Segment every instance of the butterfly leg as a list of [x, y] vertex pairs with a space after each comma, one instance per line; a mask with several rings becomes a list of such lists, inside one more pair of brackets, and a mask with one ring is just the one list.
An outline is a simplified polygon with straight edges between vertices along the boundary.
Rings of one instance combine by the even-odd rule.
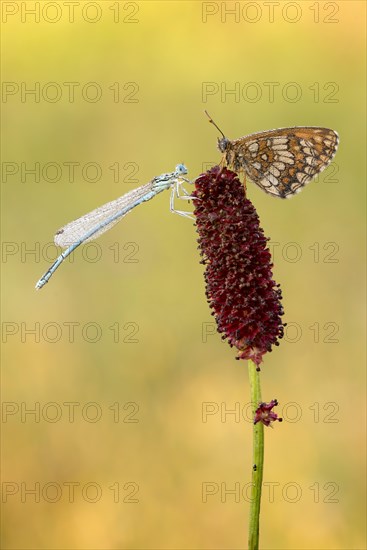
[[226, 155], [223, 155], [219, 164], [220, 168], [223, 168], [227, 166]]
[[[247, 197], [247, 193], [246, 178], [246, 174], [244, 170], [243, 173], [243, 184], [245, 195], [245, 197]], [[240, 176], [242, 171], [241, 169]]]

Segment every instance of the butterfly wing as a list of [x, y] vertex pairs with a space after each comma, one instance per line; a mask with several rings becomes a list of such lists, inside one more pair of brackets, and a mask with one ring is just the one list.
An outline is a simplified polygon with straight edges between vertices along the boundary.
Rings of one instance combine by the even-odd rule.
[[339, 140], [336, 132], [330, 129], [315, 127], [296, 127], [272, 130], [250, 135], [231, 142], [231, 158], [234, 169], [242, 168], [250, 179], [266, 192], [277, 197], [288, 198], [298, 192], [318, 174], [328, 166], [336, 152]]

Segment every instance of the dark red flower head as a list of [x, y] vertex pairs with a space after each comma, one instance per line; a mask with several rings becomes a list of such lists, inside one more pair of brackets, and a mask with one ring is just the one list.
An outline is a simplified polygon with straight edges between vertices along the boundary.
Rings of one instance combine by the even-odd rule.
[[236, 347], [239, 351], [237, 359], [251, 359], [258, 367], [264, 354], [271, 351], [272, 345], [279, 345], [278, 340], [283, 337], [284, 330], [282, 321], [281, 290], [272, 278], [272, 270], [271, 255], [255, 209], [251, 202], [246, 198], [244, 188], [235, 173], [225, 168], [216, 166], [196, 180], [193, 194], [195, 207], [196, 224], [199, 237], [198, 241], [203, 263], [206, 267], [205, 276], [207, 298], [217, 323], [218, 332], [223, 333], [223, 339], [227, 338], [230, 345]]
[[263, 402], [259, 404], [258, 408], [256, 410], [254, 420], [254, 424], [261, 422], [266, 426], [269, 426], [273, 422], [277, 420], [282, 423], [282, 418], [279, 418], [277, 414], [272, 411], [273, 407], [278, 405], [277, 399], [275, 399], [268, 403]]

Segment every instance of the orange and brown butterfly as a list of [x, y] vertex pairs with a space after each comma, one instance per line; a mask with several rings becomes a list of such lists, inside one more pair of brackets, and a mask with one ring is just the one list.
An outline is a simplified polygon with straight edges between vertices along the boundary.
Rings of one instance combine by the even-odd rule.
[[237, 172], [242, 171], [256, 184], [267, 193], [280, 198], [289, 198], [298, 192], [318, 174], [327, 167], [335, 155], [339, 141], [338, 133], [328, 128], [314, 127], [293, 127], [276, 129], [252, 134], [232, 141], [228, 139], [205, 111], [210, 121], [219, 131], [223, 137], [218, 139], [218, 148], [223, 154], [223, 161], [231, 169]]

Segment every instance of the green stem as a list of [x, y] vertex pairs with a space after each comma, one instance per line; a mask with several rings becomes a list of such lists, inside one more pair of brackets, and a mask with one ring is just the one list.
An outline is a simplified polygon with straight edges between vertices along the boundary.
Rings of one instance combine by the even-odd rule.
[[[249, 533], [248, 546], [249, 550], [258, 550], [259, 546], [259, 525], [260, 509], [263, 472], [264, 450], [264, 426], [262, 422], [253, 425], [253, 460], [252, 483], [249, 528]], [[252, 407], [254, 416], [259, 403], [262, 401], [261, 397], [260, 374], [256, 369], [256, 365], [252, 361], [248, 361], [249, 376]]]

